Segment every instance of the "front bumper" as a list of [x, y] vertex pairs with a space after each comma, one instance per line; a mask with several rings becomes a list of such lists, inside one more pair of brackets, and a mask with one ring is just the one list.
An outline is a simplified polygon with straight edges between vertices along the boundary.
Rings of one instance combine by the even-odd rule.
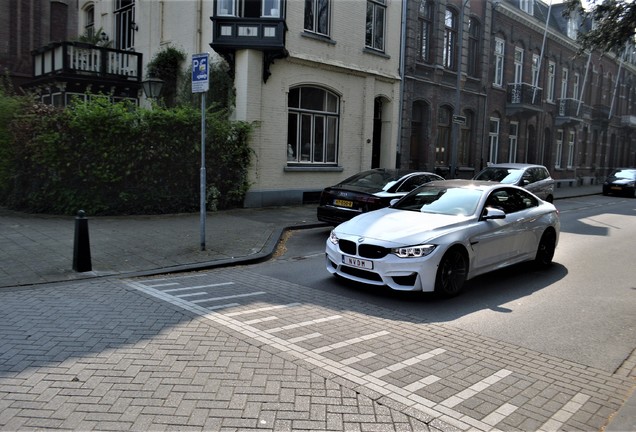
[[[370, 285], [385, 286], [398, 291], [417, 291], [430, 292], [434, 291], [435, 281], [439, 263], [443, 254], [437, 249], [427, 256], [420, 258], [400, 258], [392, 254], [386, 256], [380, 259], [369, 259], [341, 253], [336, 245], [327, 239], [326, 244], [326, 269], [332, 274], [354, 281]], [[343, 263], [343, 256], [357, 258], [373, 263], [373, 269], [364, 269], [350, 266]]]

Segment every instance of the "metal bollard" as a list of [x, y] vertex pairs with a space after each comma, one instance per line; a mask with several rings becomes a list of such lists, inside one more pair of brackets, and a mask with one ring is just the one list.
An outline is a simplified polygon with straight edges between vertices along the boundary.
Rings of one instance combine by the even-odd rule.
[[73, 260], [73, 270], [80, 272], [87, 272], [92, 270], [89, 235], [88, 224], [88, 220], [85, 216], [85, 212], [83, 210], [79, 210], [75, 220], [75, 234]]

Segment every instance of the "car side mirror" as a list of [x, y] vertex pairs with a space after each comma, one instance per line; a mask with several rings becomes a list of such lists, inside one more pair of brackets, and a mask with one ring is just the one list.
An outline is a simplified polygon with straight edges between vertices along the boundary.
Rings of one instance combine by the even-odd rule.
[[391, 207], [395, 205], [399, 200], [399, 198], [395, 198], [390, 201], [390, 205]]
[[504, 219], [506, 218], [506, 214], [503, 210], [491, 207], [486, 207], [485, 210], [482, 220]]

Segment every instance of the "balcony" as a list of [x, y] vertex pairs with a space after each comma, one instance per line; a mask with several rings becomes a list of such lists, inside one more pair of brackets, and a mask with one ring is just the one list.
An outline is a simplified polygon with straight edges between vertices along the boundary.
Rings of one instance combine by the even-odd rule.
[[621, 117], [621, 126], [623, 127], [636, 129], [636, 115], [625, 115]]
[[604, 130], [608, 127], [610, 119], [610, 106], [606, 105], [597, 104], [592, 106], [591, 115], [592, 125], [599, 127]]
[[542, 89], [526, 83], [508, 84], [507, 95], [506, 114], [510, 116], [516, 115], [519, 116], [530, 116], [543, 111], [541, 99], [542, 99]]
[[561, 99], [558, 99], [557, 104], [558, 110], [555, 119], [555, 126], [564, 126], [576, 124], [582, 121], [582, 112], [583, 104], [579, 104], [579, 100], [568, 98]]
[[269, 67], [274, 60], [287, 57], [288, 53], [285, 47], [285, 34], [287, 29], [285, 19], [274, 17], [246, 18], [231, 16], [212, 16], [212, 41], [209, 45], [227, 60], [232, 70], [234, 69], [234, 58], [237, 50], [248, 49], [263, 51], [264, 65], [263, 80], [266, 81], [270, 74]]
[[126, 98], [136, 98], [141, 85], [142, 73], [142, 54], [134, 52], [102, 47], [85, 43], [66, 41], [68, 42], [55, 42], [32, 52], [33, 62], [33, 80], [25, 87], [38, 89], [53, 87], [62, 92], [76, 93], [83, 93], [89, 90], [95, 93], [102, 92]]

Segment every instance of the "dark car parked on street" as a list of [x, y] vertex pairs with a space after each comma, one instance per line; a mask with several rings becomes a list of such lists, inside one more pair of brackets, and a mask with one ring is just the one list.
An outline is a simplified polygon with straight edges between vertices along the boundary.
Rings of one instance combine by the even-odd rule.
[[632, 197], [636, 197], [636, 169], [632, 168], [623, 168], [615, 170], [608, 176], [603, 185], [602, 190], [603, 195], [623, 195]]
[[317, 213], [318, 220], [334, 225], [339, 224], [365, 212], [379, 209], [390, 205], [391, 200], [402, 197], [417, 187], [430, 181], [445, 180], [434, 173], [394, 169], [382, 169], [378, 168], [362, 172], [350, 177], [335, 185], [324, 189], [321, 195]]
[[551, 177], [549, 172], [545, 166], [533, 164], [512, 163], [491, 164], [473, 178], [475, 180], [492, 181], [519, 186], [529, 190], [543, 200], [549, 202], [553, 202], [554, 198], [554, 181]]

